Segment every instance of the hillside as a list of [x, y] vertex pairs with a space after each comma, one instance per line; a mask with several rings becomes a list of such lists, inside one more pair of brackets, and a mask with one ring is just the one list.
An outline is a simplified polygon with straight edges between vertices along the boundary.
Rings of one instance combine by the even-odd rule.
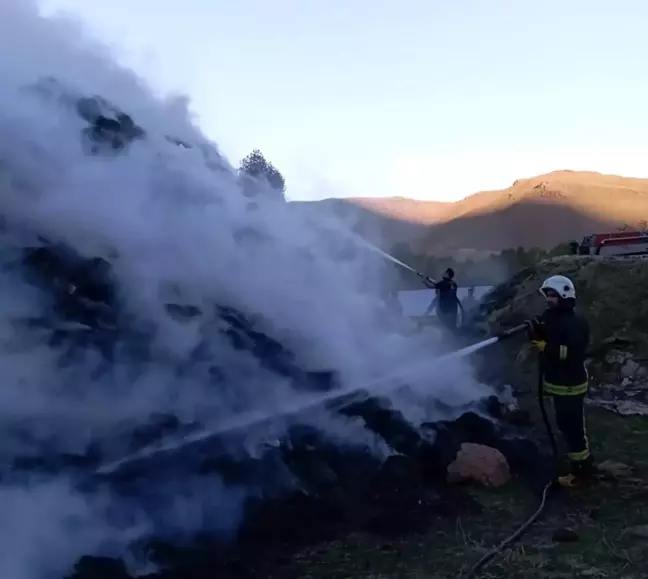
[[381, 230], [385, 245], [406, 241], [426, 253], [453, 253], [460, 249], [499, 250], [512, 247], [552, 247], [559, 243], [599, 231], [615, 230], [625, 226], [638, 227], [648, 221], [648, 179], [638, 179], [589, 172], [557, 171], [548, 174], [516, 181], [506, 189], [480, 192], [453, 203], [416, 201], [401, 198], [332, 200], [320, 202], [355, 208], [345, 210], [355, 215], [359, 224], [370, 222], [373, 231]]
[[415, 224], [419, 224], [427, 226], [442, 221], [447, 214], [453, 210], [455, 204], [446, 202], [430, 201], [419, 201], [402, 197], [393, 197], [391, 198], [351, 198], [348, 201], [358, 207], [386, 217], [389, 217]]
[[363, 198], [329, 199], [313, 202], [292, 202], [291, 205], [311, 211], [337, 216], [351, 229], [377, 244], [390, 249], [394, 244], [402, 242], [413, 244], [422, 243], [429, 232], [429, 227], [433, 224], [441, 223], [452, 204], [439, 202], [425, 202], [399, 197], [394, 198]]
[[599, 231], [616, 230], [625, 226], [635, 227], [644, 226], [648, 217], [648, 179], [637, 179], [587, 172], [560, 171], [532, 178], [519, 180], [507, 189], [477, 193], [454, 204], [441, 223], [430, 231], [423, 245], [429, 251], [467, 247], [495, 250], [519, 246], [528, 247], [535, 246], [549, 248], [569, 239], [575, 239]]

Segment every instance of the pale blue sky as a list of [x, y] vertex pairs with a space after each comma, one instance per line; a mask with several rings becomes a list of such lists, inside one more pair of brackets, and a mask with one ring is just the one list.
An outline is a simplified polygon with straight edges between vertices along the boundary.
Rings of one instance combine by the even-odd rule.
[[648, 3], [644, 0], [249, 0], [43, 0], [47, 9], [64, 9], [77, 14], [99, 38], [114, 46], [121, 61], [135, 69], [160, 90], [181, 90], [189, 93], [203, 129], [233, 162], [257, 146], [285, 174], [291, 198], [388, 195], [445, 200], [456, 199], [481, 189], [508, 186], [514, 179], [561, 168], [599, 170], [648, 177]]

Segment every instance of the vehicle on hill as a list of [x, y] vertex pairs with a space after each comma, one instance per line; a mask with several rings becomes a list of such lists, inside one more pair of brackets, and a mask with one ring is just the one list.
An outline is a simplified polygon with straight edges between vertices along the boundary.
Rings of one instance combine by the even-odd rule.
[[648, 256], [648, 231], [638, 231], [628, 231], [609, 233], [594, 234], [583, 238], [576, 251], [580, 255], [593, 255], [609, 257], [627, 257]]

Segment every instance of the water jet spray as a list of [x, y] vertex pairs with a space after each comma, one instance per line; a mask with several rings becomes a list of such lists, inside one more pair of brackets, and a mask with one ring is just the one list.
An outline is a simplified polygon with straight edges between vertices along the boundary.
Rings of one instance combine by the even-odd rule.
[[449, 361], [463, 358], [528, 329], [528, 324], [522, 324], [474, 344], [413, 366], [409, 365], [400, 371], [355, 387], [338, 389], [323, 395], [311, 396], [296, 396], [290, 404], [270, 411], [252, 411], [239, 414], [215, 427], [190, 434], [180, 440], [175, 440], [146, 447], [127, 457], [102, 465], [97, 469], [96, 474], [103, 475], [114, 473], [124, 466], [160, 454], [172, 452], [225, 434], [229, 434], [256, 426], [281, 418], [288, 418], [329, 405], [345, 406], [384, 392], [392, 392], [403, 387], [403, 382], [411, 375]]
[[393, 256], [385, 251], [370, 243], [360, 236], [356, 234], [349, 232], [352, 237], [361, 245], [366, 248], [382, 256], [388, 260], [414, 273], [420, 277], [429, 279], [429, 278], [402, 261]]
[[[355, 241], [363, 247], [379, 255], [401, 267], [415, 274], [428, 284], [432, 285], [436, 282], [429, 277], [415, 269], [409, 265], [371, 243], [358, 234], [345, 228], [343, 231], [347, 236]], [[328, 222], [333, 226], [333, 222]]]

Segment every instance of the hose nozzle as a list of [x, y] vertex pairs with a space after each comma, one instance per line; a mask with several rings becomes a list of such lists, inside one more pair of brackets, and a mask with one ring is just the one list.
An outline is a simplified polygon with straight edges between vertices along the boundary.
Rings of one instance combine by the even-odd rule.
[[500, 340], [506, 339], [523, 331], [528, 331], [530, 327], [529, 323], [526, 322], [524, 323], [509, 329], [502, 331], [495, 336]]

